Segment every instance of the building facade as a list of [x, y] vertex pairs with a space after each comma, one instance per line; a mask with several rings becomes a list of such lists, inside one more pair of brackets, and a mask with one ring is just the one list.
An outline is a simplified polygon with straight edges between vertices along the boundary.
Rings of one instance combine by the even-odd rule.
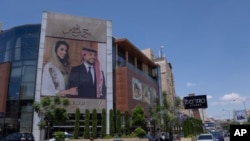
[[149, 107], [155, 105], [155, 100], [160, 98], [162, 94], [160, 86], [161, 82], [158, 76], [160, 69], [160, 67], [146, 56], [135, 46], [127, 39], [114, 39], [115, 43], [115, 47], [114, 51], [116, 60], [114, 66], [115, 66], [114, 73], [115, 80], [114, 82], [115, 90], [114, 94], [115, 98], [115, 107], [124, 113], [126, 110], [130, 113], [133, 108], [139, 103], [145, 110], [146, 117], [149, 117]]
[[4, 134], [18, 130], [28, 132], [32, 132], [33, 118], [33, 110], [32, 105], [34, 101], [35, 95], [36, 70], [37, 62], [39, 40], [41, 27], [40, 25], [26, 25], [22, 26], [19, 26], [6, 31], [0, 33], [0, 63], [1, 77], [0, 81], [1, 89], [0, 95], [1, 99], [0, 113], [1, 134]]
[[[106, 133], [109, 134], [109, 109], [120, 110], [123, 114], [126, 110], [131, 114], [133, 108], [139, 103], [145, 109], [154, 104], [154, 98], [161, 98], [161, 86], [159, 66], [149, 59], [135, 46], [126, 39], [118, 39], [112, 37], [112, 23], [107, 20], [94, 19], [63, 14], [44, 12], [42, 15], [42, 20], [41, 24], [25, 25], [14, 27], [8, 30], [5, 30], [0, 33], [0, 103], [0, 135], [6, 135], [13, 132], [29, 132], [34, 134], [36, 140], [43, 139], [44, 135], [37, 125], [40, 119], [34, 111], [32, 106], [35, 101], [39, 102], [44, 97], [49, 96], [62, 95], [68, 97], [70, 101], [70, 106], [66, 108], [70, 119], [62, 125], [52, 125], [54, 130], [60, 129], [69, 132], [73, 132], [74, 126], [75, 112], [76, 108], [80, 108], [81, 117], [84, 117], [84, 113], [86, 109], [92, 110], [97, 109], [99, 120], [101, 120], [101, 113], [102, 109], [106, 109], [107, 116], [106, 119]], [[91, 73], [93, 78], [92, 82], [94, 86], [95, 95], [87, 96], [87, 92], [91, 91], [83, 89], [87, 84], [87, 80], [81, 78], [83, 74], [82, 69], [77, 68], [84, 68], [86, 51], [96, 53]], [[78, 96], [68, 91], [73, 89], [78, 87]], [[98, 132], [102, 129], [98, 124]], [[80, 130], [83, 130], [84, 126], [80, 126]], [[146, 116], [150, 114], [145, 110]], [[85, 118], [80, 118], [82, 123]], [[86, 74], [83, 78], [87, 78]]]
[[171, 64], [163, 54], [161, 50], [159, 56], [160, 57], [156, 57], [153, 52], [152, 49], [148, 48], [148, 49], [141, 50], [145, 55], [153, 61], [160, 66], [161, 84], [163, 94], [164, 93], [166, 93], [167, 97], [168, 100], [171, 105], [174, 105], [174, 101], [176, 96], [175, 87], [174, 76], [172, 70], [172, 66]]

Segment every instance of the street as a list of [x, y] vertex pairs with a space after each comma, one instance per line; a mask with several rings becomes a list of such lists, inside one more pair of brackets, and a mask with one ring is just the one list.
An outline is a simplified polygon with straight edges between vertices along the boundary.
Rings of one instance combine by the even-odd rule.
[[230, 138], [228, 137], [224, 137], [224, 141], [230, 141]]

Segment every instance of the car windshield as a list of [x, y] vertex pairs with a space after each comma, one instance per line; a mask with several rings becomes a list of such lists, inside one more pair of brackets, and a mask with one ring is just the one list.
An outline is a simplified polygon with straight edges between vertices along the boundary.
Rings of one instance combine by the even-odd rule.
[[222, 133], [220, 132], [212, 132], [212, 133], [214, 137], [218, 137], [222, 136]]
[[212, 139], [212, 136], [210, 135], [200, 135], [198, 138], [199, 140]]

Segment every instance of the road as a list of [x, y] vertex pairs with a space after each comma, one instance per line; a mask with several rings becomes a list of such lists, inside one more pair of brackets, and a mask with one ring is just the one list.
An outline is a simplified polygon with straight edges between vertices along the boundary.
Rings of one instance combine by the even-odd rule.
[[229, 137], [224, 137], [224, 141], [230, 141]]

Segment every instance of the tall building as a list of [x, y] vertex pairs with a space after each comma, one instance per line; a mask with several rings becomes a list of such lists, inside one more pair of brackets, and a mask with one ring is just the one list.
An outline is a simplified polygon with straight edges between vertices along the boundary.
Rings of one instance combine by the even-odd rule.
[[173, 105], [176, 95], [175, 89], [174, 76], [172, 70], [172, 66], [170, 62], [168, 62], [167, 58], [164, 56], [162, 50], [160, 52], [158, 57], [155, 56], [153, 50], [149, 48], [141, 51], [145, 54], [145, 55], [153, 61], [160, 66], [161, 82], [162, 92], [167, 94], [167, 97], [170, 103], [171, 104]]
[[4, 31], [0, 33], [0, 78], [0, 97], [1, 101], [0, 108], [0, 129], [1, 134], [6, 134], [18, 130], [22, 131], [31, 132], [33, 124], [33, 109], [32, 105], [34, 101], [35, 97], [36, 88], [35, 87], [36, 82], [38, 50], [41, 27], [41, 25], [23, 25]]
[[[73, 132], [74, 126], [75, 112], [76, 108], [80, 108], [80, 122], [84, 122], [84, 113], [86, 109], [91, 110], [96, 109], [98, 116], [98, 127], [97, 132], [101, 132], [101, 112], [104, 108], [107, 114], [106, 121], [106, 132], [108, 135], [110, 131], [109, 122], [109, 112], [111, 109], [116, 110], [120, 110], [122, 114], [127, 111], [131, 114], [132, 109], [139, 103], [145, 109], [154, 104], [154, 99], [158, 97], [161, 98], [161, 86], [159, 66], [151, 60], [146, 57], [142, 52], [127, 39], [112, 38], [112, 25], [111, 21], [47, 12], [42, 13], [42, 20], [41, 24], [23, 25], [14, 27], [10, 29], [0, 32], [0, 131], [0, 135], [6, 135], [13, 132], [30, 132], [34, 134], [36, 140], [43, 140], [43, 134], [37, 125], [41, 118], [35, 113], [32, 106], [35, 101], [39, 102], [43, 98], [49, 96], [61, 95], [69, 98], [71, 104], [66, 109], [70, 119], [62, 124], [55, 124], [51, 125], [55, 131], [57, 130]], [[85, 126], [80, 126], [81, 132]], [[75, 88], [79, 92], [75, 95]], [[91, 67], [88, 71], [86, 67]], [[149, 116], [148, 111], [145, 116]], [[90, 58], [85, 57], [88, 54]]]
[[161, 97], [161, 88], [158, 86], [161, 84], [160, 79], [158, 75], [160, 70], [158, 65], [151, 60], [146, 56], [134, 45], [127, 39], [114, 39], [115, 43], [115, 47], [113, 51], [114, 51], [116, 60], [114, 65], [115, 67], [114, 71], [115, 75], [114, 74], [115, 79], [114, 83], [115, 89], [115, 104], [117, 109], [121, 110], [121, 112], [130, 111], [138, 104], [142, 105], [145, 109], [146, 116], [149, 117], [149, 105], [155, 105], [155, 99]]

